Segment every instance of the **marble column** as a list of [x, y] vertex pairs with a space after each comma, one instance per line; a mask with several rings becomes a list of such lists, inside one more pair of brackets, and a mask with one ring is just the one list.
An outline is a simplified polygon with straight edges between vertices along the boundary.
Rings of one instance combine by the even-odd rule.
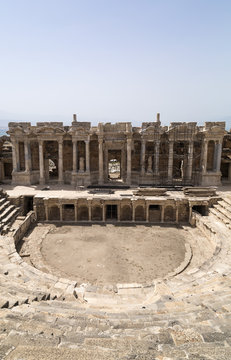
[[19, 141], [16, 140], [16, 155], [17, 167], [17, 171], [20, 171], [20, 162], [19, 147]]
[[161, 207], [161, 223], [164, 223], [164, 215], [165, 207], [163, 204]]
[[188, 160], [187, 169], [186, 178], [187, 180], [191, 180], [192, 174], [193, 157], [193, 141], [190, 141], [188, 147]]
[[159, 153], [160, 141], [156, 141], [155, 144], [155, 175], [158, 176], [159, 174]]
[[191, 222], [192, 214], [192, 206], [193, 205], [189, 204], [189, 224]]
[[178, 223], [179, 213], [178, 204], [176, 204], [176, 218], [175, 222]]
[[222, 147], [222, 143], [220, 139], [216, 145], [217, 150], [216, 153], [216, 172], [220, 172], [221, 161]]
[[89, 201], [88, 204], [88, 221], [91, 221], [92, 217], [92, 212], [91, 201]]
[[75, 139], [73, 142], [73, 172], [76, 173], [77, 171], [77, 142]]
[[63, 140], [60, 140], [58, 143], [59, 147], [58, 145], [58, 154], [59, 158], [58, 165], [59, 163], [58, 168], [58, 179], [59, 183], [62, 183], [63, 181]]
[[121, 217], [121, 214], [120, 216], [121, 212], [121, 210], [120, 201], [117, 205], [117, 221], [120, 221]]
[[63, 205], [61, 204], [59, 205], [60, 213], [60, 221], [63, 221]]
[[85, 140], [85, 144], [86, 160], [86, 172], [89, 172], [90, 168], [90, 164], [89, 149], [89, 140]]
[[25, 162], [25, 171], [28, 172], [31, 170], [31, 164], [30, 149], [29, 147], [30, 145], [28, 140], [25, 140], [24, 142], [24, 146]]
[[44, 206], [45, 204], [45, 220], [48, 221], [49, 219], [49, 211], [48, 204], [45, 202]]
[[98, 142], [99, 148], [99, 176], [99, 184], [102, 185], [103, 183], [104, 176], [103, 171], [103, 139], [99, 138]]
[[142, 138], [141, 147], [141, 175], [144, 176], [145, 172], [145, 152], [146, 144], [146, 140]]
[[135, 205], [133, 200], [132, 203], [132, 222], [135, 222]]
[[106, 206], [104, 202], [103, 204], [102, 210], [103, 214], [103, 222], [107, 221], [106, 220]]
[[13, 168], [13, 172], [17, 172], [18, 171], [17, 160], [17, 152], [16, 148], [17, 144], [15, 140], [12, 140], [12, 154]]
[[170, 182], [172, 181], [173, 173], [173, 153], [174, 141], [170, 140], [169, 143], [169, 148], [168, 165], [168, 181]]
[[75, 222], [77, 222], [78, 216], [78, 209], [77, 205], [78, 205], [76, 200], [74, 204], [75, 218]]
[[40, 140], [39, 143], [39, 163], [40, 177], [40, 181], [39, 179], [40, 184], [44, 184], [45, 183], [44, 172], [44, 163], [43, 146], [43, 140]]
[[201, 153], [202, 159], [202, 174], [205, 174], [207, 171], [207, 155], [208, 147], [208, 143], [207, 139], [204, 139], [202, 149], [202, 155]]
[[131, 183], [131, 141], [133, 141], [129, 138], [127, 138], [127, 184], [130, 185]]
[[146, 222], [149, 222], [149, 203], [146, 203]]

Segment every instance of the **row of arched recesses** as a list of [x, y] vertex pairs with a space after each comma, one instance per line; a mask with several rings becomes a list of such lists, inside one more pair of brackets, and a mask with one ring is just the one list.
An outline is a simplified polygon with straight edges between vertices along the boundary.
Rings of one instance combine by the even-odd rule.
[[[133, 221], [139, 222], [146, 221], [154, 223], [167, 222], [188, 222], [189, 216], [189, 208], [188, 204], [182, 204], [178, 206], [178, 217], [176, 214], [176, 207], [169, 205], [162, 207], [162, 205], [156, 205], [152, 204], [148, 205], [148, 212], [145, 205], [136, 205], [134, 211], [131, 205], [126, 204], [120, 207], [120, 213], [118, 210], [118, 204], [105, 204], [105, 221], [117, 220], [124, 221]], [[64, 204], [62, 207], [62, 221], [90, 221], [103, 221], [103, 205], [97, 205], [91, 206], [90, 211], [88, 205], [78, 205], [76, 209], [74, 204]], [[60, 215], [61, 208], [57, 205], [53, 205], [49, 207], [48, 214], [48, 220], [53, 221], [61, 220], [61, 213]]]

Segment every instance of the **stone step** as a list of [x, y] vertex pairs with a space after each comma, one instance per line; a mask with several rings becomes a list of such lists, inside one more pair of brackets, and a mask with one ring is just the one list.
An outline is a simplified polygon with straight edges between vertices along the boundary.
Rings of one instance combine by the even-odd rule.
[[219, 202], [218, 200], [218, 204], [228, 211], [230, 214], [231, 217], [231, 205], [230, 205], [225, 201], [224, 200], [220, 200]]
[[231, 213], [230, 213], [223, 207], [221, 205], [217, 204], [218, 205], [214, 205], [214, 208], [217, 210], [229, 220], [230, 223], [231, 221]]
[[5, 201], [7, 200], [8, 196], [6, 195], [4, 195], [0, 194], [0, 205]]
[[11, 205], [7, 207], [0, 215], [0, 221], [2, 222], [5, 217], [12, 211], [13, 211], [14, 208], [15, 210], [15, 206], [13, 205]]
[[7, 215], [2, 221], [2, 223], [6, 224], [10, 222], [10, 220], [11, 220], [15, 221], [14, 220], [17, 215], [19, 211], [19, 208], [12, 208], [10, 212]]
[[210, 208], [209, 211], [210, 213], [214, 215], [225, 224], [227, 225], [230, 224], [229, 220], [218, 210], [214, 208]]
[[9, 201], [4, 198], [5, 199], [0, 199], [5, 201], [0, 202], [0, 213], [2, 213], [5, 208], [10, 205], [10, 201]]
[[228, 204], [230, 207], [231, 205], [231, 197], [229, 195], [225, 195], [227, 196], [224, 196], [222, 200]]

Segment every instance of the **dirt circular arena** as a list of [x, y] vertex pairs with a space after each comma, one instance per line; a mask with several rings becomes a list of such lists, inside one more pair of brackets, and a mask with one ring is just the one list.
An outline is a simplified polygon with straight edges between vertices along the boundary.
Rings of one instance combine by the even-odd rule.
[[107, 224], [106, 226], [97, 225], [85, 226], [63, 226], [57, 227], [53, 226], [42, 242], [41, 247], [41, 252], [44, 263], [59, 271], [64, 276], [74, 279], [79, 283], [83, 283], [87, 282], [101, 286], [106, 284], [127, 283], [146, 283], [151, 281], [156, 278], [161, 278], [173, 271], [181, 264], [185, 256], [185, 240], [186, 232], [182, 229], [171, 227], [149, 226], [142, 225], [136, 226], [116, 226]]

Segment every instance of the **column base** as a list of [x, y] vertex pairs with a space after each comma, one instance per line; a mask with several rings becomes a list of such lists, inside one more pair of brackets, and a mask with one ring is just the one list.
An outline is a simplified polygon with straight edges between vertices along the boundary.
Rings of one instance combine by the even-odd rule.
[[220, 171], [218, 172], [207, 172], [206, 174], [202, 174], [201, 177], [201, 184], [199, 185], [208, 186], [217, 186], [221, 185], [221, 173]]
[[39, 180], [39, 184], [41, 185], [45, 185], [45, 179], [43, 178]]

